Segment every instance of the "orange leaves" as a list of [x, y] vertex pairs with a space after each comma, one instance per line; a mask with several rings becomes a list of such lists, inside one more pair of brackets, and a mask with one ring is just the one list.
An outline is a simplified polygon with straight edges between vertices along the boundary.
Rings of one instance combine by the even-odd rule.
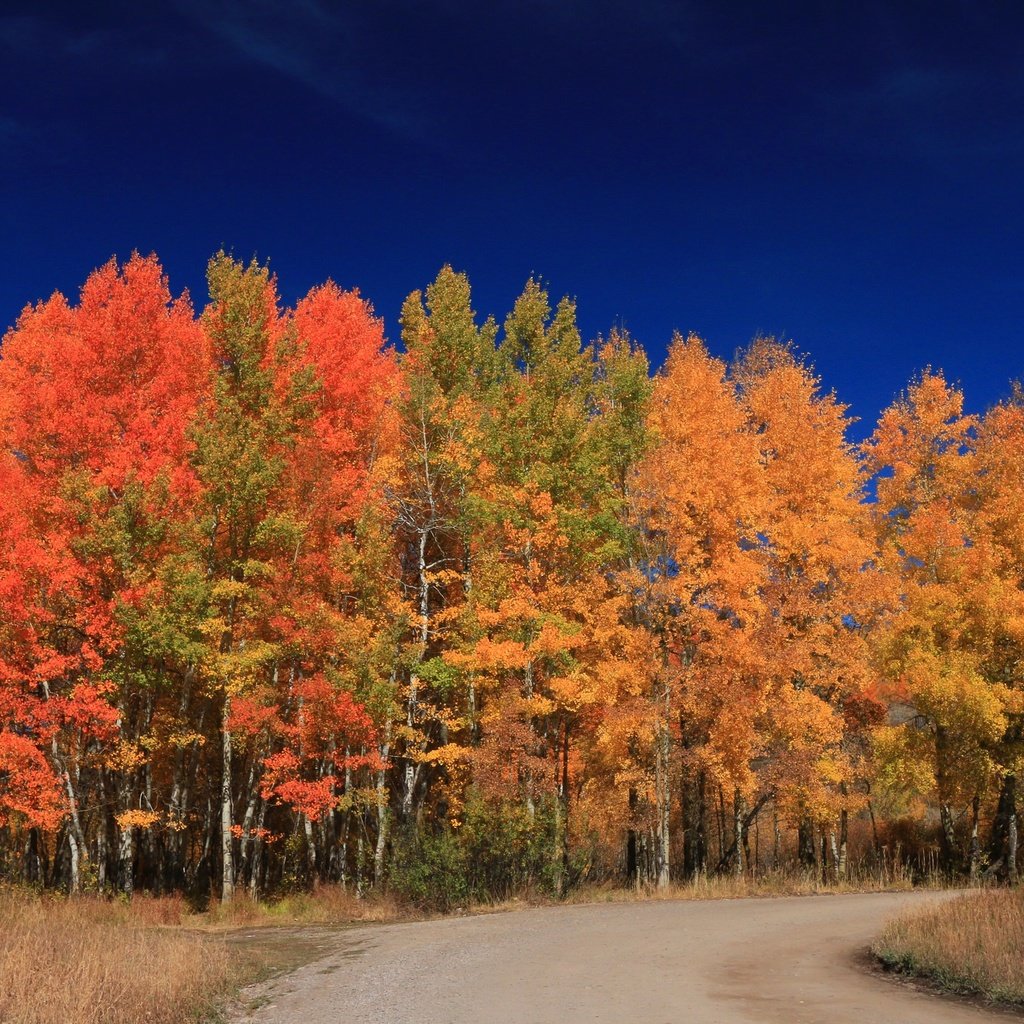
[[375, 739], [373, 722], [365, 709], [350, 692], [332, 685], [323, 674], [300, 680], [294, 687], [294, 699], [300, 702], [301, 709], [291, 733], [300, 744], [307, 756], [331, 756], [339, 765], [343, 763], [343, 750], [347, 745], [372, 744]]
[[678, 591], [688, 605], [693, 601], [693, 611], [729, 608], [741, 611], [750, 606], [758, 569], [752, 553], [765, 499], [755, 439], [746, 431], [746, 418], [726, 377], [724, 364], [710, 357], [699, 338], [674, 339], [665, 367], [657, 379], [651, 403], [650, 425], [657, 444], [640, 468], [637, 499], [642, 515], [665, 537], [672, 568], [666, 587]]
[[818, 753], [844, 740], [833, 702], [862, 685], [863, 627], [881, 601], [867, 569], [874, 552], [861, 495], [861, 473], [845, 434], [849, 422], [844, 407], [830, 395], [820, 395], [818, 381], [789, 345], [758, 338], [730, 369], [710, 356], [699, 338], [675, 340], [664, 369], [655, 382], [649, 419], [655, 444], [637, 472], [635, 505], [648, 530], [647, 608], [669, 638], [663, 685], [684, 720], [685, 743], [702, 751], [703, 763], [742, 791], [798, 783], [800, 773], [818, 772], [818, 760], [793, 761], [792, 751], [811, 735]]
[[136, 476], [146, 482], [180, 460], [186, 446], [184, 429], [206, 380], [205, 341], [194, 320], [187, 298], [172, 300], [157, 259], [135, 255], [121, 269], [112, 261], [91, 275], [82, 290], [80, 304], [71, 308], [59, 294], [35, 309], [27, 309], [5, 340], [1, 374], [5, 382], [0, 407], [0, 418], [15, 450], [23, 453], [26, 468], [47, 476], [79, 467], [89, 470], [92, 484], [120, 491], [128, 480]]
[[153, 811], [138, 809], [130, 809], [115, 815], [115, 821], [120, 831], [127, 831], [134, 828], [149, 829], [160, 821], [160, 815]]
[[[381, 321], [362, 297], [328, 282], [285, 309], [268, 268], [219, 254], [209, 265], [211, 304], [198, 321], [186, 296], [174, 300], [155, 257], [108, 264], [89, 277], [76, 304], [58, 296], [25, 311], [4, 340], [0, 389], [0, 817], [52, 828], [70, 788], [86, 850], [112, 829], [168, 828], [176, 857], [205, 844], [215, 826], [196, 808], [222, 801], [223, 856], [241, 842], [240, 871], [277, 872], [256, 850], [295, 829], [323, 851], [307, 859], [335, 871], [334, 823], [379, 831], [374, 869], [384, 878], [389, 821], [456, 820], [471, 788], [553, 819], [565, 843], [598, 822], [609, 845], [623, 828], [655, 828], [667, 859], [676, 782], [726, 785], [741, 806], [776, 794], [785, 813], [818, 815], [853, 807], [876, 733], [885, 778], [940, 752], [925, 747], [942, 727], [955, 790], [965, 793], [1015, 757], [1004, 726], [1024, 708], [1018, 653], [1024, 637], [1024, 404], [1019, 395], [980, 418], [964, 416], [962, 395], [929, 370], [887, 411], [859, 457], [845, 438], [851, 417], [791, 346], [760, 338], [731, 365], [713, 357], [699, 337], [674, 338], [665, 366], [652, 382], [644, 353], [622, 331], [584, 347], [569, 299], [552, 308], [544, 288], [530, 280], [504, 325], [475, 319], [467, 279], [448, 268], [402, 307], [403, 355], [388, 350]], [[934, 731], [883, 726], [895, 701]], [[148, 855], [123, 835], [121, 872]], [[875, 516], [862, 494], [867, 472], [878, 474]]]
[[[287, 716], [279, 706], [268, 707], [240, 697], [233, 700], [230, 727], [241, 727], [250, 735], [271, 735], [284, 744], [280, 749], [262, 759], [263, 771], [261, 790], [265, 798], [273, 798], [314, 819], [318, 819], [337, 805], [340, 798], [338, 773], [382, 766], [376, 753], [352, 753], [352, 749], [374, 751], [375, 729], [369, 714], [347, 691], [334, 687], [322, 674], [296, 681], [288, 698], [295, 710]], [[327, 764], [334, 768], [333, 772], [326, 770]]]
[[[484, 637], [476, 643], [473, 653], [472, 664], [480, 672], [498, 672], [504, 670], [523, 670], [529, 659], [528, 653], [522, 642], [494, 640], [489, 637]], [[489, 617], [495, 625], [499, 620], [497, 616], [480, 617], [485, 623]], [[465, 656], [461, 656], [459, 660], [466, 661]]]
[[64, 812], [57, 777], [42, 753], [30, 739], [4, 729], [0, 731], [0, 825], [5, 825], [15, 816], [31, 826], [50, 830], [57, 829]]
[[[292, 313], [279, 308], [274, 280], [258, 264], [244, 269], [222, 254], [210, 262], [211, 306], [198, 321], [187, 298], [172, 299], [158, 261], [135, 255], [121, 267], [112, 261], [89, 276], [76, 305], [58, 295], [23, 314], [4, 340], [0, 376], [0, 600], [0, 728], [14, 725], [23, 761], [31, 749], [64, 758], [76, 772], [95, 763], [117, 772], [130, 790], [141, 766], [171, 750], [199, 754], [208, 736], [187, 717], [189, 683], [180, 707], [156, 708], [166, 679], [204, 679], [239, 695], [227, 725], [256, 743], [294, 743], [322, 754], [330, 744], [373, 742], [373, 726], [349, 691], [326, 686], [320, 673], [355, 634], [344, 601], [353, 580], [353, 534], [370, 496], [369, 480], [386, 403], [392, 392], [396, 368], [368, 303], [330, 284], [312, 291]], [[277, 704], [294, 698], [273, 685], [272, 664], [284, 648], [307, 669], [299, 688], [309, 710], [300, 723]], [[149, 743], [146, 715], [159, 721], [160, 744]]]
[[50, 707], [58, 712], [66, 728], [76, 729], [87, 739], [95, 739], [105, 744], [110, 742], [116, 737], [119, 726], [119, 713], [111, 701], [113, 687], [110, 683], [94, 685], [79, 682], [66, 698], [56, 698], [50, 702]]
[[265, 798], [275, 797], [313, 820], [319, 820], [338, 803], [338, 798], [335, 792], [337, 778], [331, 774], [312, 779], [296, 778], [294, 773], [298, 770], [299, 760], [293, 752], [283, 751], [263, 760], [264, 774], [261, 786]]
[[341, 516], [350, 523], [360, 514], [382, 423], [385, 404], [393, 395], [396, 384], [396, 368], [391, 352], [385, 349], [382, 322], [374, 317], [371, 306], [355, 292], [345, 292], [331, 282], [310, 291], [297, 305], [290, 321], [298, 339], [300, 363], [314, 371], [319, 386], [313, 397], [315, 420], [293, 464], [300, 475], [295, 483], [303, 488], [302, 500], [324, 502], [320, 515]]
[[282, 726], [276, 701], [277, 694], [267, 689], [261, 694], [250, 693], [237, 696], [231, 701], [230, 712], [224, 726], [230, 731], [244, 737], [271, 736], [279, 734]]
[[877, 637], [879, 660], [910, 710], [930, 727], [926, 739], [905, 725], [886, 732], [880, 748], [883, 772], [909, 759], [927, 757], [933, 767], [936, 792], [942, 804], [978, 790], [1001, 764], [1012, 764], [1016, 755], [1006, 730], [1015, 696], [1005, 683], [1016, 678], [1016, 652], [1024, 603], [1019, 555], [1022, 427], [1016, 400], [994, 408], [984, 419], [963, 415], [963, 395], [929, 370], [882, 417], [865, 450], [873, 469], [884, 472], [878, 484], [878, 525], [886, 564], [899, 579], [900, 612]]

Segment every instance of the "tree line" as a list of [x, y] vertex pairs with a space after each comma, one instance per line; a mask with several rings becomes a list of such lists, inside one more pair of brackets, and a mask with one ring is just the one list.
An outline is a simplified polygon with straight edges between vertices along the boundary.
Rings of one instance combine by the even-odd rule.
[[839, 880], [849, 874], [851, 825], [869, 822], [876, 856], [896, 822], [914, 822], [946, 873], [1017, 878], [1016, 783], [1024, 755], [1024, 398], [1018, 391], [980, 417], [965, 414], [962, 393], [931, 369], [912, 381], [861, 446], [848, 440], [849, 412], [789, 343], [759, 337], [727, 364], [695, 337], [676, 337], [653, 377], [643, 348], [621, 329], [584, 343], [570, 299], [553, 306], [543, 285], [531, 279], [502, 324], [473, 312], [468, 279], [448, 267], [402, 305], [400, 350], [390, 347], [368, 301], [329, 282], [285, 309], [268, 267], [219, 254], [208, 265], [209, 305], [197, 316], [187, 294], [174, 299], [155, 256], [108, 264], [90, 275], [75, 305], [59, 294], [25, 309], [0, 350], [0, 876], [66, 889], [182, 891], [228, 899], [335, 881], [361, 892], [388, 886], [437, 906], [537, 889], [559, 896], [586, 878], [662, 885], [703, 872], [751, 872], [792, 862]]

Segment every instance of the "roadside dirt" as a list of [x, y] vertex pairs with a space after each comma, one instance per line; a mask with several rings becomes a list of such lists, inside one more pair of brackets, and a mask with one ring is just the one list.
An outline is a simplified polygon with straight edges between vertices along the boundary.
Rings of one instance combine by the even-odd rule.
[[1021, 1018], [941, 996], [870, 970], [863, 953], [889, 916], [909, 906], [949, 897], [939, 893], [902, 893], [697, 902], [685, 901], [542, 908], [502, 914], [378, 926], [360, 926], [315, 936], [324, 957], [244, 993], [249, 1010], [232, 1018], [252, 1024], [534, 1024], [593, 1022], [669, 1024], [971, 1024]]

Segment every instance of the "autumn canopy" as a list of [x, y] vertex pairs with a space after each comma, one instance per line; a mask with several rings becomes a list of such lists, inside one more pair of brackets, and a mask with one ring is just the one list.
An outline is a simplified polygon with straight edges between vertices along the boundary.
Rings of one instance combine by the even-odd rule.
[[903, 856], [911, 869], [1016, 876], [1016, 779], [1024, 765], [1024, 402], [1018, 392], [980, 418], [965, 413], [962, 394], [932, 370], [911, 383], [862, 447], [848, 441], [849, 413], [790, 344], [761, 337], [726, 365], [696, 337], [677, 337], [653, 378], [643, 349], [622, 331], [584, 343], [571, 300], [556, 303], [531, 279], [502, 323], [473, 313], [467, 278], [447, 268], [403, 305], [399, 353], [367, 301], [328, 282], [285, 309], [268, 268], [220, 254], [208, 266], [209, 303], [201, 313], [171, 291], [155, 257], [108, 263], [89, 277], [76, 304], [59, 295], [25, 310], [0, 349], [0, 875], [58, 887], [259, 894], [332, 880], [362, 891], [388, 886], [436, 906], [536, 889], [559, 895], [586, 878], [657, 883], [712, 870], [755, 873], [798, 866], [835, 878]]

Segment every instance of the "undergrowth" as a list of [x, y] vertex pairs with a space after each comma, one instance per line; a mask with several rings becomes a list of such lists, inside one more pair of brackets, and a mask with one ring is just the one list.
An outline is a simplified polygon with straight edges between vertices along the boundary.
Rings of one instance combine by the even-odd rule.
[[873, 947], [874, 953], [888, 968], [929, 979], [951, 992], [984, 996], [993, 1001], [1024, 1005], [1024, 890], [991, 889], [968, 894], [936, 905], [902, 914], [889, 923]]

